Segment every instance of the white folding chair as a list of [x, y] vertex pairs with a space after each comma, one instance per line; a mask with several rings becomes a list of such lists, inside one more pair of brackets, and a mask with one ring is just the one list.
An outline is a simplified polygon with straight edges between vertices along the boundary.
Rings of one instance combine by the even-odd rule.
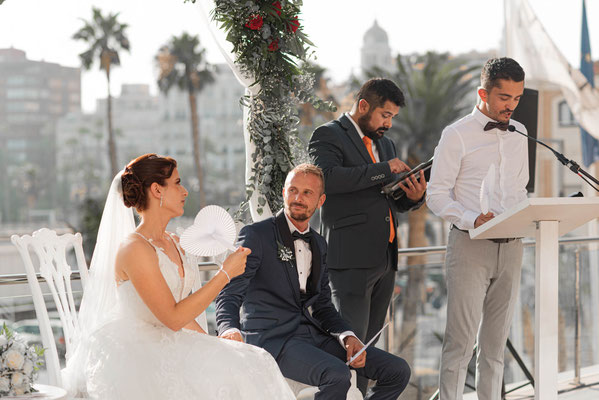
[[[312, 386], [305, 384], [286, 378], [288, 384], [294, 394], [298, 400], [312, 400], [315, 394], [319, 391], [317, 387]], [[347, 394], [346, 400], [363, 400], [363, 396], [357, 387], [356, 374], [355, 370], [351, 370], [351, 385], [349, 390]]]
[[62, 324], [67, 352], [72, 351], [72, 342], [79, 327], [76, 308], [71, 285], [71, 275], [73, 270], [67, 261], [67, 255], [70, 250], [74, 250], [83, 288], [87, 282], [88, 271], [82, 246], [82, 238], [80, 233], [57, 235], [55, 231], [43, 228], [30, 235], [12, 235], [11, 240], [18, 250], [23, 260], [28, 282], [31, 292], [45, 352], [46, 367], [49, 375], [49, 384], [62, 387], [61, 370], [53, 332], [51, 328], [47, 309], [37, 275], [30, 249], [36, 254], [38, 261], [39, 274], [44, 278], [48, 285]]

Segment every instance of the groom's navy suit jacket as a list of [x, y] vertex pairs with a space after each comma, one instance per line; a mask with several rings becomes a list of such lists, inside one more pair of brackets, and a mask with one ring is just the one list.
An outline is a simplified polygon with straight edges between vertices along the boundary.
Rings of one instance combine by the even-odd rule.
[[[351, 328], [340, 316], [332, 303], [326, 261], [326, 243], [324, 238], [311, 229], [312, 272], [308, 284], [308, 295], [301, 295], [295, 258], [293, 241], [284, 214], [280, 211], [277, 216], [244, 227], [239, 233], [239, 244], [252, 250], [247, 262], [244, 274], [232, 279], [216, 298], [216, 309], [217, 329], [220, 335], [229, 328], [240, 328], [247, 343], [264, 348], [276, 359], [287, 340], [292, 337], [304, 317], [325, 333], [335, 336]], [[294, 260], [283, 261], [280, 255], [283, 246], [290, 250]]]

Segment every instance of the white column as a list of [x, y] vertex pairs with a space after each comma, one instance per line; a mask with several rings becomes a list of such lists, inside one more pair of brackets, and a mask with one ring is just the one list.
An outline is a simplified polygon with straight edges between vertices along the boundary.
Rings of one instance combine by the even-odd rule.
[[558, 345], [558, 225], [559, 221], [540, 221], [537, 226], [536, 237], [535, 293], [535, 400], [557, 400]]

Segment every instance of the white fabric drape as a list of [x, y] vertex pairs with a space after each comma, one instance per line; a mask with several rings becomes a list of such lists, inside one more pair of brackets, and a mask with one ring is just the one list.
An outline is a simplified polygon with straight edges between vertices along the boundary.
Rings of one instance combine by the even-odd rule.
[[[245, 75], [235, 63], [230, 52], [224, 48], [229, 47], [223, 37], [222, 32], [216, 25], [216, 23], [210, 20], [206, 9], [208, 4], [210, 9], [214, 9], [214, 2], [209, 0], [205, 6], [203, 0], [197, 1], [205, 24], [209, 30], [213, 39], [221, 53], [224, 59], [237, 79], [246, 91], [246, 95], [252, 97], [256, 95], [260, 89], [259, 85], [250, 86], [254, 81], [253, 77]], [[244, 106], [243, 115], [243, 130], [245, 146], [245, 156], [246, 160], [245, 171], [245, 176], [246, 184], [249, 183], [253, 175], [252, 170], [255, 166], [252, 162], [252, 155], [256, 150], [255, 145], [250, 139], [250, 134], [248, 130], [249, 108]], [[253, 192], [249, 200], [249, 206], [251, 217], [254, 222], [260, 221], [268, 218], [273, 215], [268, 203], [264, 205], [262, 214], [257, 213], [259, 193], [257, 187]]]
[[527, 0], [505, 0], [504, 4], [506, 20], [506, 54], [520, 63], [526, 74], [526, 78], [542, 82], [558, 85], [565, 99], [577, 121], [590, 134], [599, 140], [599, 91], [591, 87], [582, 73], [577, 69], [572, 67], [550, 38], [535, 14]]
[[[539, 21], [527, 0], [505, 0], [506, 32], [506, 54], [519, 62], [525, 70], [527, 77], [540, 81], [558, 85], [566, 101], [577, 121], [589, 134], [599, 140], [599, 91], [592, 88], [580, 70], [571, 66], [550, 38]], [[599, 308], [599, 291], [596, 284], [591, 284], [591, 314], [596, 315]], [[589, 223], [588, 228], [589, 237], [596, 236], [598, 230], [597, 223]], [[591, 283], [599, 282], [599, 275], [596, 268], [591, 265]], [[599, 337], [599, 323], [595, 320], [592, 326], [592, 337]], [[595, 364], [599, 358], [599, 348], [595, 345], [592, 359]], [[587, 187], [587, 196], [595, 196], [596, 192]], [[592, 257], [590, 263], [596, 266], [597, 260]], [[597, 249], [589, 248], [591, 253]]]
[[88, 340], [91, 334], [113, 318], [117, 303], [117, 290], [114, 272], [114, 264], [119, 246], [129, 234], [135, 230], [133, 211], [125, 206], [123, 202], [121, 179], [122, 170], [113, 179], [107, 198], [99, 227], [97, 239], [89, 269], [89, 276], [81, 303], [79, 313], [80, 332], [76, 335], [74, 343], [74, 351], [66, 355], [67, 365], [63, 372], [63, 381], [69, 393], [86, 393], [86, 385], [83, 373], [87, 361], [89, 346]]

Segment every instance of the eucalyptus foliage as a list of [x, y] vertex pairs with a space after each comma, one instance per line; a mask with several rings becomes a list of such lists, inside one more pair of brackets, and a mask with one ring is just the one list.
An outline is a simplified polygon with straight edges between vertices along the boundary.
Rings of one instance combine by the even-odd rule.
[[262, 214], [266, 204], [274, 211], [282, 207], [281, 193], [286, 175], [295, 163], [293, 149], [299, 123], [298, 104], [309, 103], [319, 110], [333, 110], [332, 104], [319, 99], [314, 93], [314, 75], [300, 66], [313, 55], [313, 44], [302, 31], [299, 17], [301, 0], [275, 1], [250, 1], [216, 0], [212, 17], [226, 33], [227, 40], [232, 43], [237, 65], [244, 74], [254, 80], [252, 87], [259, 89], [255, 96], [244, 96], [240, 102], [250, 110], [247, 128], [257, 151], [252, 154], [253, 170], [246, 188], [246, 200], [240, 209], [245, 209], [254, 191], [259, 191], [257, 213]]

